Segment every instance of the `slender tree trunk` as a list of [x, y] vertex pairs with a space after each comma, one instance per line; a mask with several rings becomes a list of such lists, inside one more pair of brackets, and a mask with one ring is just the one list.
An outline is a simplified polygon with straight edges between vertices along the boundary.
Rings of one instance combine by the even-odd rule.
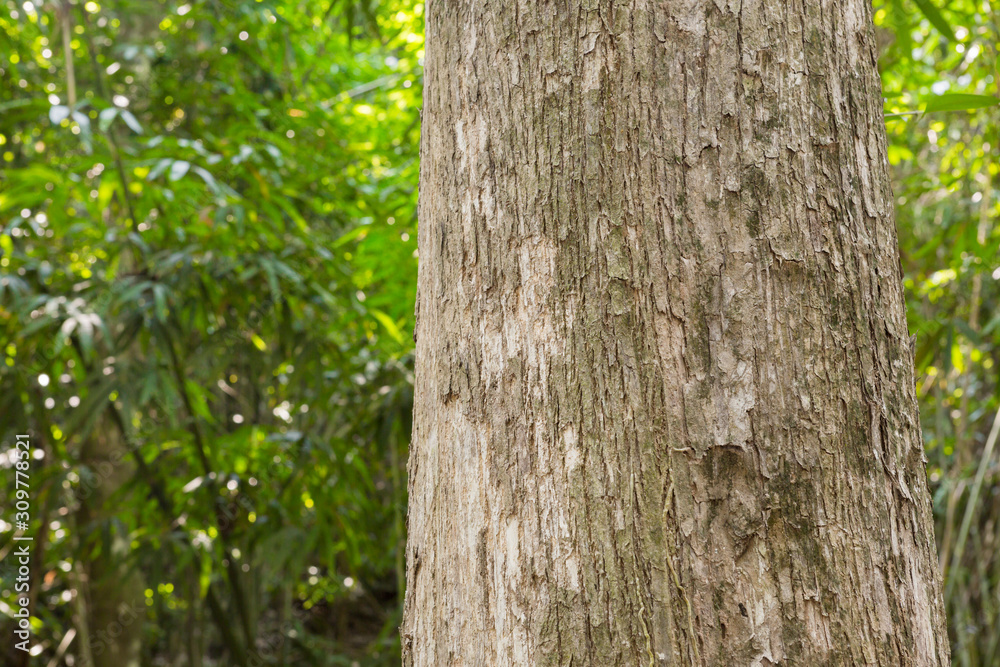
[[86, 617], [81, 628], [81, 638], [87, 637], [93, 667], [139, 667], [141, 655], [142, 622], [146, 612], [143, 578], [129, 557], [130, 539], [126, 528], [113, 518], [117, 507], [112, 500], [133, 475], [133, 467], [129, 461], [125, 445], [110, 419], [102, 417], [94, 434], [85, 441], [80, 458], [89, 470], [89, 477], [81, 484], [77, 517], [78, 530], [87, 542], [84, 569], [86, 584], [82, 591], [86, 596]]
[[428, 1], [420, 209], [415, 428], [411, 457], [403, 663], [421, 666], [566, 665], [948, 665], [949, 659], [897, 249], [873, 31], [868, 0], [709, 2], [705, 0], [513, 2]]

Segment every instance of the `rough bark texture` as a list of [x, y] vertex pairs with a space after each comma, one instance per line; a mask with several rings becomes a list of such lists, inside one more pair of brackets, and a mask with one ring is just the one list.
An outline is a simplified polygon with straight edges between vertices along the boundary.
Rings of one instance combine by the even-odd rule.
[[403, 663], [420, 667], [518, 665], [948, 665], [949, 661], [897, 249], [870, 6], [866, 0], [717, 0], [512, 2], [483, 0], [428, 1], [420, 210], [415, 429], [411, 457]]

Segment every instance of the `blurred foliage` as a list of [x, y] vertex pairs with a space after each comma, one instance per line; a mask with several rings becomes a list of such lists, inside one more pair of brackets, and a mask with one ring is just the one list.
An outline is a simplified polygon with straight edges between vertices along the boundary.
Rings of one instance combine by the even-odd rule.
[[[82, 624], [101, 587], [87, 577], [89, 564], [112, 556], [141, 578], [142, 664], [398, 665], [398, 622], [403, 583], [405, 471], [412, 399], [412, 328], [423, 6], [414, 0], [215, 0], [176, 2], [153, 0], [0, 2], [0, 438], [29, 430], [37, 452], [31, 469], [37, 640], [39, 664], [87, 665], [101, 648], [100, 630]], [[875, 16], [911, 331], [916, 334], [917, 382], [956, 665], [983, 666], [1000, 664], [1000, 466], [989, 439], [1000, 404], [1000, 245], [998, 176], [1000, 19], [987, 0], [875, 0]], [[12, 637], [13, 571], [0, 568], [0, 633]], [[0, 561], [9, 561], [13, 525], [0, 522]], [[8, 643], [0, 647], [0, 663], [21, 664]], [[3, 507], [12, 507], [14, 485], [2, 484]], [[9, 452], [0, 454], [0, 468], [14, 464]]]
[[[411, 415], [413, 299], [416, 265], [415, 210], [424, 7], [411, 0], [209, 0], [0, 2], [0, 436], [27, 431], [34, 435], [32, 534], [36, 535], [37, 642], [41, 665], [61, 654], [61, 664], [87, 664], [83, 636], [60, 650], [59, 643], [94, 601], [79, 577], [83, 564], [107, 556], [108, 534], [125, 534], [128, 566], [141, 573], [144, 589], [143, 664], [200, 664], [253, 664], [398, 665], [398, 619], [403, 581], [405, 470]], [[0, 579], [0, 619], [12, 613], [12, 576]], [[115, 512], [83, 512], [89, 498], [105, 496]], [[19, 664], [9, 641], [0, 646], [0, 664]], [[12, 549], [8, 522], [0, 536], [0, 558]], [[12, 507], [13, 485], [2, 483], [2, 506]], [[99, 642], [99, 628], [89, 628], [90, 643]], [[117, 485], [117, 468], [130, 473]]]
[[917, 389], [936, 520], [936, 529], [955, 665], [988, 667], [1000, 664], [1000, 470], [990, 436], [1000, 405], [1000, 243], [998, 174], [1000, 149], [1000, 8], [994, 0], [875, 0], [875, 20], [881, 47], [880, 60], [892, 171], [910, 330], [916, 337]]

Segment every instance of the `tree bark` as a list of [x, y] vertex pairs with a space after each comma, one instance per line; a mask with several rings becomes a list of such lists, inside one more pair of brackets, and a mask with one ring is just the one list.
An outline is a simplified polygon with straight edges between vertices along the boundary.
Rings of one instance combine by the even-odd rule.
[[420, 212], [414, 440], [410, 460], [406, 598], [402, 638], [406, 666], [562, 665], [949, 665], [949, 659], [899, 265], [871, 11], [867, 0], [717, 0], [512, 2], [428, 1]]

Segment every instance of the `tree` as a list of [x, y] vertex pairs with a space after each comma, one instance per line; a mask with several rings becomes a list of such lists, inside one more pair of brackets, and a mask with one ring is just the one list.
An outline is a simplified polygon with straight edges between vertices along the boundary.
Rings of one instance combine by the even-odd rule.
[[861, 0], [815, 3], [634, 2], [610, 3], [428, 3], [420, 212], [414, 441], [411, 448], [407, 588], [402, 636], [405, 665], [859, 665], [948, 665], [949, 661], [898, 256], [870, 4]]
[[88, 485], [78, 495], [78, 509], [74, 518], [77, 526], [88, 527], [80, 532], [81, 549], [88, 557], [81, 560], [82, 598], [78, 607], [85, 613], [79, 614], [76, 623], [80, 629], [81, 643], [87, 643], [80, 661], [87, 667], [139, 667], [141, 655], [141, 624], [139, 615], [144, 612], [144, 584], [141, 572], [129, 563], [131, 552], [128, 532], [115, 520], [113, 499], [122, 492], [134, 471], [128, 460], [128, 453], [111, 419], [103, 419], [97, 432], [87, 439], [81, 448], [81, 457], [91, 474]]

